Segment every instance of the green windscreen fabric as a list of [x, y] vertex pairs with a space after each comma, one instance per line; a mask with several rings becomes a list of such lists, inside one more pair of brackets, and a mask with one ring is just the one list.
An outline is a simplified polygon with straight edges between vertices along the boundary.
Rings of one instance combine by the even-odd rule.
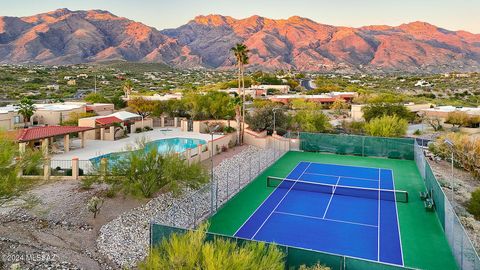
[[150, 226], [150, 246], [153, 247], [161, 243], [164, 239], [168, 239], [169, 238], [171, 234], [177, 233], [178, 234], [184, 233], [188, 230], [167, 226], [166, 226], [158, 224], [153, 224], [153, 222]]
[[414, 160], [414, 139], [408, 138], [389, 138], [349, 135], [324, 134], [320, 133], [300, 133], [301, 150], [309, 152], [325, 152], [337, 154], [380, 157], [384, 157], [388, 158]]
[[322, 253], [303, 249], [288, 247], [287, 264], [287, 269], [297, 269], [303, 265], [310, 267], [320, 263], [331, 268], [333, 270], [343, 270], [344, 262], [344, 257], [342, 256]]
[[381, 264], [376, 262], [363, 260], [347, 257], [345, 259], [345, 270], [366, 270], [364, 269], [373, 270], [395, 270], [408, 269], [412, 269], [399, 266], [392, 265], [386, 264]]
[[[394, 267], [380, 263], [367, 261], [360, 259], [354, 259], [339, 255], [320, 252], [287, 246], [267, 243], [266, 245], [274, 245], [280, 249], [285, 255], [284, 259], [285, 265], [285, 269], [298, 269], [303, 265], [310, 267], [320, 263], [325, 266], [329, 267], [333, 270], [347, 270], [354, 269], [384, 270], [411, 269], [398, 266], [399, 267]], [[187, 232], [188, 230], [157, 224], [151, 224], [150, 241], [150, 246], [154, 247], [161, 243], [164, 240], [168, 239], [171, 235], [175, 233], [179, 234]], [[207, 232], [205, 241], [212, 241], [219, 238], [230, 241], [235, 242], [240, 246], [250, 243], [255, 243], [255, 240], [242, 239], [231, 236], [221, 235]]]

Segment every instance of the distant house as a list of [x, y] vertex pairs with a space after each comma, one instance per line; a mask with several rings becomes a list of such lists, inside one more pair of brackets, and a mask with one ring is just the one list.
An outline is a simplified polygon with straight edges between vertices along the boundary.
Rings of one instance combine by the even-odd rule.
[[430, 87], [434, 85], [424, 80], [420, 80], [416, 82], [415, 86], [418, 87]]
[[288, 85], [255, 85], [251, 86], [252, 89], [263, 90], [267, 90], [271, 89], [278, 90], [280, 93], [285, 94], [289, 92], [290, 90], [290, 86]]
[[48, 85], [45, 87], [49, 90], [54, 90], [58, 91], [60, 88], [61, 87], [57, 84], [51, 84], [53, 85]]
[[[88, 104], [85, 102], [66, 102], [64, 103], [34, 104], [36, 110], [34, 114], [31, 118], [31, 122], [29, 124], [34, 126], [43, 125], [53, 126], [62, 124], [65, 121], [69, 119], [72, 115], [81, 113], [92, 112], [98, 115], [104, 115], [113, 113], [114, 109], [114, 104]], [[0, 107], [0, 129], [11, 130], [23, 126], [23, 117], [17, 113], [18, 109], [13, 105], [9, 105], [4, 107]]]
[[[367, 105], [361, 104], [352, 104], [351, 107], [351, 116], [352, 120], [356, 121], [360, 121], [364, 120], [363, 115], [363, 111], [362, 109]], [[422, 104], [408, 103], [403, 105], [410, 111], [414, 113], [419, 113], [423, 110], [433, 107], [433, 104], [429, 103]]]
[[77, 78], [82, 79], [87, 79], [89, 76], [86, 74], [79, 74], [78, 73]]
[[75, 86], [77, 83], [75, 82], [77, 81], [73, 79], [68, 81], [67, 80], [67, 85], [71, 86]]

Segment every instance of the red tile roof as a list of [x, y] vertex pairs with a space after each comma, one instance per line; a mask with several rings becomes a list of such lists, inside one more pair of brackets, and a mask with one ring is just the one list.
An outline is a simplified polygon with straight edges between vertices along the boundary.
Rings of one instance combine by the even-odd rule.
[[120, 119], [114, 116], [107, 116], [109, 117], [99, 118], [95, 120], [96, 122], [97, 123], [101, 125], [107, 125], [115, 123], [120, 123], [124, 122]]
[[45, 126], [43, 127], [35, 127], [24, 129], [19, 130], [16, 137], [17, 141], [23, 142], [42, 139], [46, 138], [74, 133], [86, 131], [94, 129], [95, 128], [89, 127], [65, 126]]

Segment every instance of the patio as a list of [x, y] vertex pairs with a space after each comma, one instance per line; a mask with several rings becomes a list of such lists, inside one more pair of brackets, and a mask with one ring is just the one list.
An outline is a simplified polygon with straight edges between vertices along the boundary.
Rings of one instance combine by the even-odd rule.
[[[172, 138], [187, 138], [200, 139], [211, 142], [211, 134], [206, 134], [191, 132], [183, 132], [176, 128], [159, 128], [146, 132], [129, 134], [129, 137], [113, 142], [109, 141], [93, 140], [88, 140], [86, 146], [73, 152], [68, 152], [57, 154], [52, 156], [52, 160], [70, 160], [77, 157], [80, 160], [87, 160], [105, 154], [125, 151], [130, 147], [135, 146], [137, 142], [142, 140], [151, 141]], [[214, 140], [222, 137], [225, 135], [214, 135]], [[80, 142], [75, 142], [72, 144], [79, 143]]]

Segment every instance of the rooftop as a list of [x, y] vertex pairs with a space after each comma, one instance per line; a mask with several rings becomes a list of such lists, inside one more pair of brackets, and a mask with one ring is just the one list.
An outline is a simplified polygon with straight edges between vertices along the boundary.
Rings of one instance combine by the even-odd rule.
[[22, 142], [37, 140], [46, 138], [74, 133], [86, 131], [94, 129], [95, 128], [88, 127], [66, 126], [46, 126], [42, 127], [36, 127], [18, 130], [16, 138], [17, 141]]
[[108, 125], [116, 123], [120, 123], [124, 122], [120, 119], [114, 116], [108, 116], [106, 117], [98, 118], [94, 121], [97, 123], [101, 125]]
[[464, 112], [469, 114], [480, 115], [480, 108], [478, 107], [465, 107], [445, 106], [438, 106], [438, 107], [426, 109], [424, 109], [424, 111], [435, 112], [441, 112], [448, 113], [456, 111]]

